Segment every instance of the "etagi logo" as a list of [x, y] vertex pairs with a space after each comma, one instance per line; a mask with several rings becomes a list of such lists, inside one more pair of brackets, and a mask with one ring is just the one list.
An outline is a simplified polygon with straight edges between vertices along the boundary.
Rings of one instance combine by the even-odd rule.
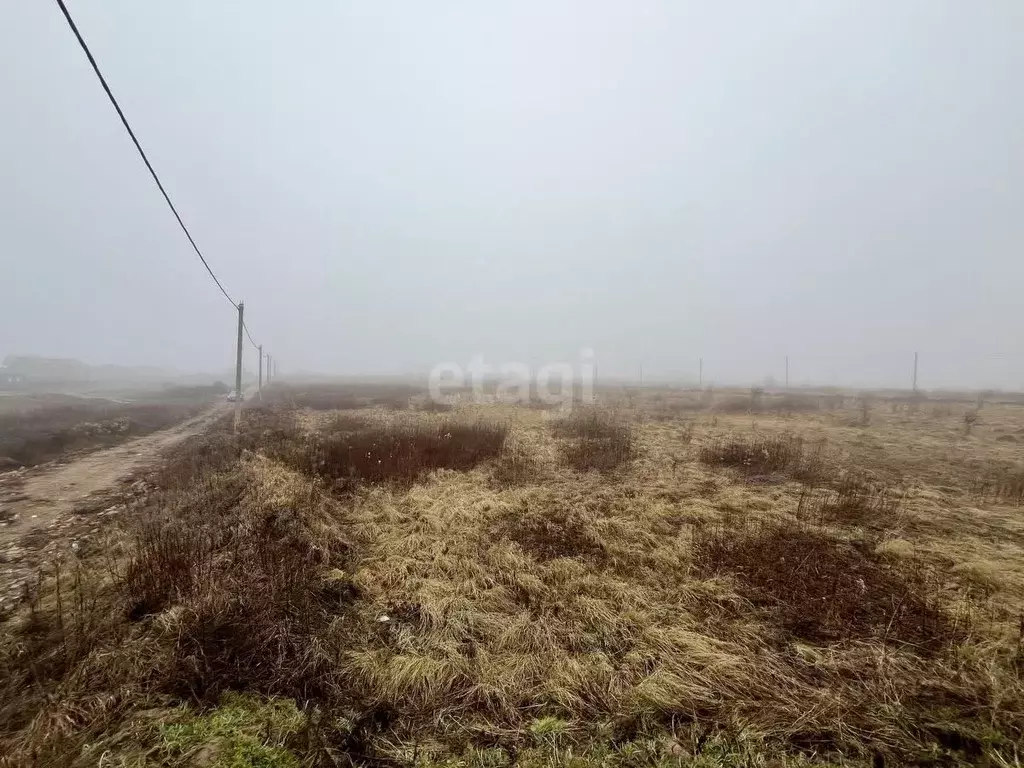
[[504, 362], [494, 366], [487, 364], [482, 355], [474, 356], [465, 368], [458, 363], [446, 362], [435, 365], [428, 375], [428, 388], [430, 399], [440, 402], [446, 401], [451, 394], [465, 395], [468, 385], [473, 402], [529, 403], [532, 399], [548, 405], [557, 405], [562, 412], [570, 412], [577, 399], [582, 403], [593, 402], [595, 370], [593, 349], [583, 348], [577, 370], [568, 362], [549, 363], [532, 371], [529, 365], [519, 362]]

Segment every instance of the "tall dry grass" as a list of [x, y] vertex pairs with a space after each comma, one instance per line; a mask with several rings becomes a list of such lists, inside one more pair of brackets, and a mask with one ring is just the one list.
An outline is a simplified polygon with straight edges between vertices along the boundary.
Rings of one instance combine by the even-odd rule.
[[364, 425], [355, 429], [333, 429], [318, 436], [310, 443], [304, 464], [313, 473], [350, 486], [365, 483], [410, 483], [429, 472], [441, 469], [460, 471], [467, 470], [500, 455], [509, 428], [505, 424], [485, 421], [468, 422], [460, 419], [446, 418], [405, 424]]
[[596, 471], [606, 473], [614, 471], [633, 458], [635, 450], [632, 429], [621, 415], [594, 407], [574, 410], [569, 416], [551, 421], [552, 433], [565, 441], [562, 450], [565, 462], [578, 472]]

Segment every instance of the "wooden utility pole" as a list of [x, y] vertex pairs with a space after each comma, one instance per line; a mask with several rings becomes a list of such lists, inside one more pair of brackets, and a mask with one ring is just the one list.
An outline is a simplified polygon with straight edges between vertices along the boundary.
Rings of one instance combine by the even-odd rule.
[[259, 362], [258, 397], [262, 402], [263, 371], [263, 358], [262, 345], [258, 345]]
[[234, 424], [236, 431], [240, 420], [241, 409], [242, 387], [242, 362], [244, 317], [244, 302], [240, 301], [237, 307], [238, 311], [237, 345], [236, 352], [235, 398], [235, 417]]
[[272, 365], [272, 357], [268, 352], [267, 359], [267, 379], [268, 387], [272, 382], [273, 378]]
[[914, 356], [914, 361], [912, 379], [912, 390], [915, 394], [917, 391], [918, 367], [918, 352], [915, 351]]

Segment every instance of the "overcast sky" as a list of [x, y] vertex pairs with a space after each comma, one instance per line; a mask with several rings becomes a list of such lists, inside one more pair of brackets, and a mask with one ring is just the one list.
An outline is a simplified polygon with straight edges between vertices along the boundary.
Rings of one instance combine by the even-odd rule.
[[[535, 0], [432, 2], [68, 0], [70, 10], [192, 233], [233, 297], [245, 300], [251, 333], [288, 368], [344, 373], [423, 372], [440, 361], [577, 361], [581, 347], [593, 348], [600, 376], [692, 377], [703, 355], [707, 379], [745, 383], [782, 374], [788, 353], [794, 382], [907, 385], [914, 349], [920, 350], [922, 386], [1024, 386], [1024, 4], [1018, 0], [789, 0], [625, 2]], [[175, 224], [54, 2], [6, 0], [0, 4], [0, 354], [28, 353], [193, 370], [225, 371], [234, 362], [234, 315]]]

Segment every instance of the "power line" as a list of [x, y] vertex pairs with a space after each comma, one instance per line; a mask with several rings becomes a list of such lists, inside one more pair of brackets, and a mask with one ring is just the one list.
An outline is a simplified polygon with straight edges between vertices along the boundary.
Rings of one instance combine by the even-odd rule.
[[[241, 305], [233, 300], [208, 263], [182, 219], [142, 147], [119, 104], [114, 96], [95, 59], [69, 12], [64, 0], [56, 0], [68, 24], [89, 61], [106, 94], [168, 206], [198, 257], [221, 292], [236, 309], [241, 309]], [[243, 319], [242, 328], [254, 348], [259, 349]]]
[[225, 289], [207, 262], [177, 211], [124, 114], [99, 68], [96, 61], [73, 20], [63, 0], [56, 0], [65, 18], [83, 50], [108, 97], [115, 109], [142, 159], [185, 235], [208, 272], [220, 290], [233, 306], [238, 306]]
[[254, 348], [259, 349], [259, 347], [253, 339], [244, 321], [243, 322], [243, 328], [247, 337]]

